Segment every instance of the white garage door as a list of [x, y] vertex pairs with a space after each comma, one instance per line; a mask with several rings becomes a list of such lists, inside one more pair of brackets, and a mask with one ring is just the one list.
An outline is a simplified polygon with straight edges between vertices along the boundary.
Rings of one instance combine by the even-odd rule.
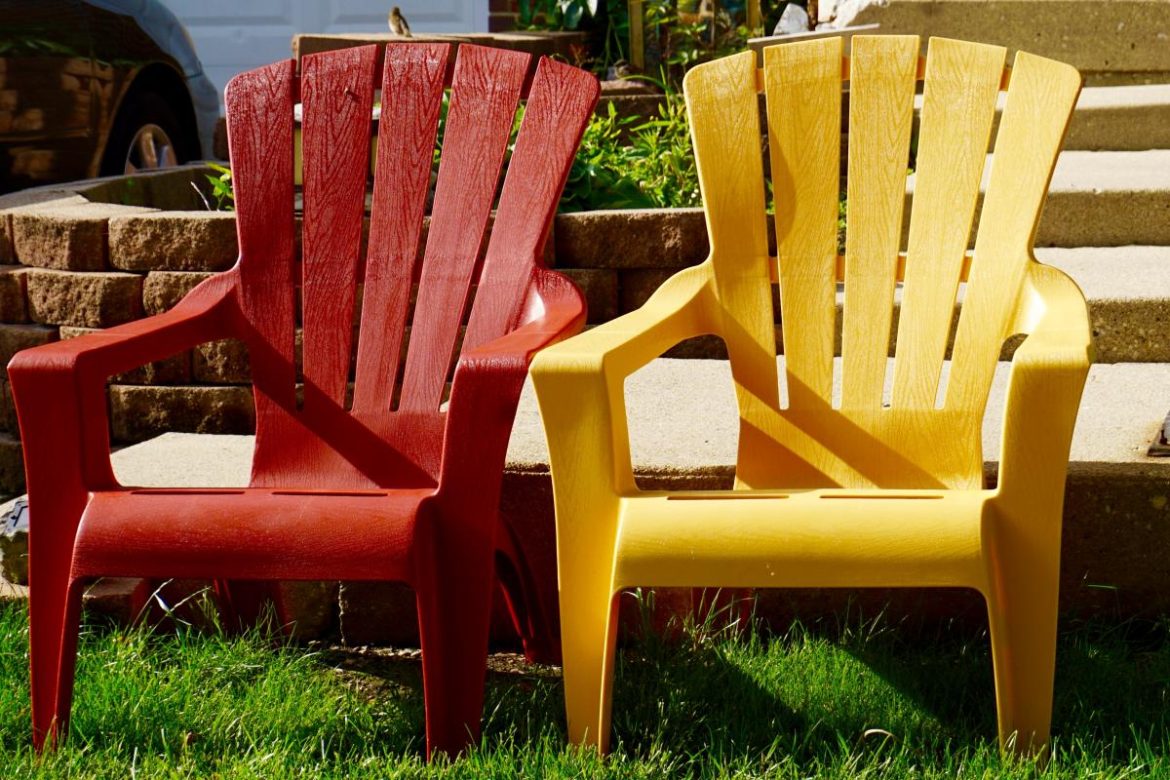
[[399, 5], [414, 31], [438, 33], [482, 32], [487, 30], [488, 0], [245, 0], [162, 0], [185, 25], [191, 35], [206, 73], [222, 94], [225, 83], [238, 73], [291, 56], [291, 37], [298, 33], [388, 32], [387, 13], [393, 4]]

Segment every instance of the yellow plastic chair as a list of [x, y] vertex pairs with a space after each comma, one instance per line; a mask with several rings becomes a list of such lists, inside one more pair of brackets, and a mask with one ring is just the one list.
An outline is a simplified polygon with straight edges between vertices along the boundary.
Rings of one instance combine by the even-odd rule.
[[[971, 587], [984, 594], [989, 609], [1001, 745], [1027, 753], [1045, 749], [1050, 727], [1062, 509], [1068, 451], [1091, 351], [1086, 303], [1072, 280], [1032, 258], [1032, 241], [1053, 168], [1082, 80], [1070, 66], [1020, 52], [1009, 74], [1001, 47], [933, 38], [923, 69], [917, 36], [854, 37], [851, 60], [843, 59], [840, 38], [769, 47], [761, 75], [750, 52], [694, 67], [684, 84], [712, 248], [708, 260], [671, 277], [642, 308], [542, 352], [531, 367], [549, 445], [556, 508], [565, 691], [570, 740], [608, 748], [618, 593], [629, 587]], [[678, 342], [713, 333], [726, 342], [739, 407], [740, 427], [735, 491], [640, 492], [632, 475], [623, 392], [624, 379]], [[997, 488], [984, 486], [981, 424], [994, 370], [1007, 337], [1028, 334], [1012, 359]], [[848, 236], [845, 258], [837, 255], [842, 80], [849, 80]], [[769, 256], [757, 91], [765, 89], [779, 261]], [[900, 253], [916, 77], [926, 82], [908, 244]], [[1010, 82], [972, 254], [967, 251], [999, 93]], [[779, 281], [787, 404], [780, 403], [771, 285]], [[883, 402], [896, 283], [902, 291], [890, 400]], [[837, 284], [843, 281], [842, 360], [834, 361]], [[947, 352], [959, 283], [967, 283], [952, 350]]]

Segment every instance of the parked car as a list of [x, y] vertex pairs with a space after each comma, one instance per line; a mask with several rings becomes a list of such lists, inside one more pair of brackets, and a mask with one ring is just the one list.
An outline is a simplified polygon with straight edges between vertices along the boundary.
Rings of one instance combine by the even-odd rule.
[[218, 92], [205, 75], [188, 34], [176, 17], [156, 0], [0, 0], [0, 193], [34, 185], [157, 168], [212, 156], [212, 140], [219, 107]]

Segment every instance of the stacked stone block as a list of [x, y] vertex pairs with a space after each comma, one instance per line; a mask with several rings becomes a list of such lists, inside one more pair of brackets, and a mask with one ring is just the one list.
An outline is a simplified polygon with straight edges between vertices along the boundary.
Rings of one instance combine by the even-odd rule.
[[[237, 252], [234, 215], [214, 212], [162, 212], [147, 208], [96, 203], [75, 196], [0, 213], [0, 359], [5, 367], [16, 351], [62, 338], [71, 338], [167, 310], [203, 279], [234, 264]], [[214, 343], [110, 378], [109, 392], [111, 431], [114, 443], [139, 441], [169, 430], [246, 434], [253, 426], [251, 393], [240, 353]], [[0, 493], [15, 494], [23, 488], [19, 432], [4, 367], [0, 376]]]
[[[71, 338], [167, 311], [200, 283], [233, 265], [238, 254], [234, 215], [228, 212], [174, 211], [92, 202], [76, 194], [55, 200], [0, 212], [0, 357], [4, 367], [17, 351], [61, 338]], [[114, 445], [142, 441], [169, 431], [209, 433], [250, 433], [255, 425], [247, 350], [238, 340], [208, 342], [189, 351], [110, 377], [108, 390], [111, 437]], [[582, 214], [558, 219], [570, 236], [601, 243], [583, 254], [568, 247], [563, 270], [582, 288], [588, 303], [590, 324], [604, 322], [641, 304], [654, 285], [670, 273], [661, 267], [694, 260], [679, 245], [691, 239], [682, 235], [666, 242], [677, 250], [665, 260], [655, 260], [654, 243], [638, 240], [638, 233], [658, 232], [653, 217], [628, 227], [616, 212], [612, 220], [591, 220]], [[18, 426], [5, 371], [0, 367], [0, 495], [19, 493], [23, 488]], [[617, 257], [608, 265], [610, 242], [635, 255]], [[701, 218], [685, 222], [706, 246]], [[552, 264], [555, 242], [549, 242], [545, 259]]]

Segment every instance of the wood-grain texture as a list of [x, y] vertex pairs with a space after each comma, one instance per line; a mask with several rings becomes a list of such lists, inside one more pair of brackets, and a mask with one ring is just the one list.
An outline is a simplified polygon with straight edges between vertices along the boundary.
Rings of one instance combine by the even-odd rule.
[[[762, 82], [767, 95], [788, 403], [780, 406], [770, 327], [770, 278], [761, 249], [764, 218], [753, 55], [737, 55], [693, 68], [684, 82], [712, 246], [710, 259], [669, 278], [642, 308], [540, 353], [531, 369], [548, 439], [557, 517], [565, 692], [570, 740], [605, 749], [609, 743], [618, 595], [631, 586], [768, 587], [967, 587], [979, 590], [988, 601], [1000, 744], [1021, 753], [1044, 754], [1051, 720], [1061, 516], [1068, 449], [1091, 353], [1085, 298], [1066, 276], [1031, 259], [1031, 241], [1051, 171], [1079, 91], [1079, 75], [1069, 66], [1021, 53], [1016, 59], [980, 222], [944, 406], [934, 405], [997, 94], [1002, 84], [1002, 49], [934, 39], [922, 70], [916, 37], [855, 37], [849, 63], [833, 39], [787, 44], [766, 49]], [[736, 490], [686, 493], [640, 492], [633, 483], [622, 389], [627, 376], [675, 344], [708, 332], [727, 340], [741, 419]], [[987, 387], [1005, 336], [1015, 331], [1029, 334], [1013, 358], [997, 489], [984, 489], [980, 432]], [[891, 314], [898, 273], [915, 76], [926, 75], [924, 109], [891, 404], [884, 402]], [[834, 257], [842, 78], [851, 79], [846, 256]], [[834, 306], [838, 264], [843, 265], [844, 309], [840, 404], [832, 399]]]
[[[226, 607], [241, 604], [246, 582], [307, 579], [403, 581], [417, 592], [428, 752], [457, 753], [478, 740], [493, 590], [503, 588], [528, 654], [549, 661], [557, 657], [555, 615], [540, 593], [554, 585], [528, 565], [530, 541], [499, 513], [500, 486], [510, 427], [532, 354], [584, 326], [584, 299], [565, 278], [544, 268], [538, 251], [599, 89], [595, 78], [568, 66], [541, 61], [489, 256], [489, 305], [477, 321], [475, 347], [458, 355], [448, 407], [439, 407], [529, 57], [467, 45], [460, 47], [434, 211], [422, 270], [414, 269], [434, 150], [448, 47], [411, 43], [387, 45], [383, 73], [376, 74], [376, 47], [359, 47], [307, 57], [299, 80], [290, 60], [234, 78], [226, 93], [240, 248], [237, 266], [207, 280], [167, 313], [16, 356], [9, 374], [25, 436], [30, 508], [33, 743], [40, 750], [65, 733], [71, 701], [80, 594], [90, 580], [104, 575], [213, 578]], [[119, 486], [110, 469], [104, 387], [109, 375], [229, 336], [244, 340], [250, 354], [257, 408], [257, 435], [250, 487], [236, 491], [136, 490]], [[365, 278], [359, 278], [373, 96], [381, 75], [383, 102]], [[294, 256], [294, 102], [303, 106], [303, 262]], [[422, 276], [401, 408], [391, 408], [412, 283]], [[353, 408], [346, 403], [358, 285], [365, 281]], [[298, 388], [295, 348], [298, 301], [303, 316], [303, 386]], [[496, 556], [507, 562], [507, 577], [496, 578]], [[292, 619], [278, 599], [282, 622]]]

